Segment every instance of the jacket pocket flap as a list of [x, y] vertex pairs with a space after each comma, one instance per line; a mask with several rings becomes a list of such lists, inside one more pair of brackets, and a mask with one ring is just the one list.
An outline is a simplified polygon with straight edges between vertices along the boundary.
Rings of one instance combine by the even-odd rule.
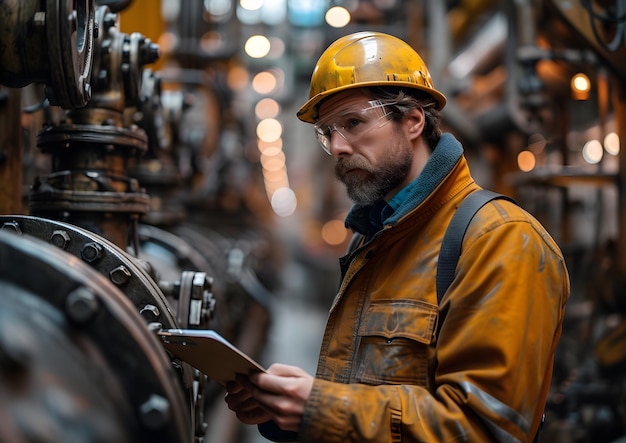
[[426, 344], [430, 344], [433, 338], [438, 316], [438, 310], [437, 306], [418, 300], [376, 300], [371, 303], [362, 319], [358, 332], [360, 336], [380, 336], [390, 339], [401, 337], [411, 339]]

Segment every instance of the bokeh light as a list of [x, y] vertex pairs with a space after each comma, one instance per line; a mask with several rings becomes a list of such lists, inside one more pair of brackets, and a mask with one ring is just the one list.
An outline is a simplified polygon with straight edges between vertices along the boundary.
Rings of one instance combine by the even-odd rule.
[[323, 240], [328, 244], [333, 246], [342, 244], [346, 240], [347, 236], [347, 229], [346, 229], [343, 221], [335, 219], [327, 222], [322, 226], [321, 235]]
[[342, 28], [346, 26], [350, 23], [351, 17], [350, 12], [345, 8], [340, 6], [336, 6], [331, 8], [326, 12], [325, 16], [325, 20], [329, 26], [336, 28]]
[[582, 150], [582, 154], [583, 158], [587, 163], [592, 164], [596, 164], [600, 162], [603, 156], [603, 146], [599, 141], [594, 139], [589, 141], [585, 143]]
[[525, 150], [518, 154], [517, 159], [518, 167], [521, 171], [525, 172], [529, 172], [535, 168], [536, 162], [535, 155], [531, 151]]
[[620, 151], [620, 140], [618, 134], [613, 131], [605, 136], [604, 141], [604, 147], [607, 153], [614, 156], [618, 155]]
[[253, 58], [263, 58], [270, 52], [271, 46], [270, 40], [266, 36], [260, 35], [253, 35], [247, 39], [244, 45], [244, 50], [247, 55]]

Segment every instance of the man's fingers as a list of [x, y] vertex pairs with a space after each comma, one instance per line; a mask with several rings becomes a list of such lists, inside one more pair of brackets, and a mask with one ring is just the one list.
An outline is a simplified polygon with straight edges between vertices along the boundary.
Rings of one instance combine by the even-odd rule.
[[254, 396], [257, 396], [258, 390], [276, 394], [284, 394], [292, 389], [300, 383], [301, 379], [312, 379], [311, 376], [299, 367], [277, 363], [275, 363], [268, 368], [267, 372], [253, 374], [244, 379], [238, 379], [246, 388], [252, 392]]
[[237, 381], [231, 381], [226, 384], [226, 390], [228, 394], [236, 394], [240, 392], [244, 389], [243, 385]]
[[252, 397], [251, 393], [240, 384], [237, 383], [227, 388], [231, 388], [228, 392], [225, 398], [228, 408], [235, 412], [240, 421], [246, 424], [258, 424], [270, 420], [271, 416], [262, 408], [254, 397]]
[[268, 368], [267, 373], [275, 375], [283, 376], [288, 377], [296, 377], [305, 376], [309, 374], [299, 367], [280, 363], [274, 363]]

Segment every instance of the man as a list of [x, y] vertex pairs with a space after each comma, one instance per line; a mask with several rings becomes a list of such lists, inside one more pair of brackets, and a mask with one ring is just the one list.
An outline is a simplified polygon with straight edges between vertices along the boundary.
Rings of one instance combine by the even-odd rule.
[[443, 235], [455, 211], [466, 196], [480, 188], [471, 177], [460, 143], [451, 135], [440, 133], [439, 112], [447, 99], [433, 87], [427, 68], [419, 55], [402, 40], [378, 32], [361, 32], [338, 39], [322, 54], [312, 75], [310, 98], [297, 113], [300, 119], [315, 125], [316, 134], [323, 148], [337, 159], [336, 174], [355, 203], [345, 222], [357, 235], [353, 249], [341, 260], [342, 282], [328, 317], [315, 378], [293, 366], [273, 364], [266, 373], [242, 377], [227, 387], [226, 402], [243, 423], [258, 424], [262, 434], [275, 441], [330, 442], [531, 442], [539, 429], [551, 379], [555, 349], [559, 339], [569, 287], [567, 269], [558, 246], [532, 216], [510, 201], [493, 200], [480, 209], [467, 229], [454, 280], [438, 305], [435, 287], [438, 257]]

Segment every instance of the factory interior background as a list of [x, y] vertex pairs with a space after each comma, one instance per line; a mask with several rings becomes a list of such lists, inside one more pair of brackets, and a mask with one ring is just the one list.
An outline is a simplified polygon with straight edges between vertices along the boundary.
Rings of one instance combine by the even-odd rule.
[[463, 143], [475, 180], [482, 186], [510, 196], [540, 220], [562, 248], [570, 270], [572, 287], [541, 442], [626, 442], [626, 165], [622, 151], [626, 136], [626, 0], [0, 0], [0, 359], [0, 442], [162, 442], [252, 443], [265, 441], [252, 427], [240, 425], [224, 403], [222, 386], [164, 351], [156, 332], [161, 329], [214, 329], [265, 366], [277, 361], [300, 365], [313, 374], [326, 314], [339, 283], [338, 261], [351, 239], [342, 222], [351, 204], [333, 173], [334, 160], [320, 148], [310, 127], [294, 115], [308, 97], [309, 80], [319, 54], [337, 37], [360, 30], [383, 31], [408, 41], [426, 61], [435, 86], [449, 99], [442, 113], [443, 126]]

